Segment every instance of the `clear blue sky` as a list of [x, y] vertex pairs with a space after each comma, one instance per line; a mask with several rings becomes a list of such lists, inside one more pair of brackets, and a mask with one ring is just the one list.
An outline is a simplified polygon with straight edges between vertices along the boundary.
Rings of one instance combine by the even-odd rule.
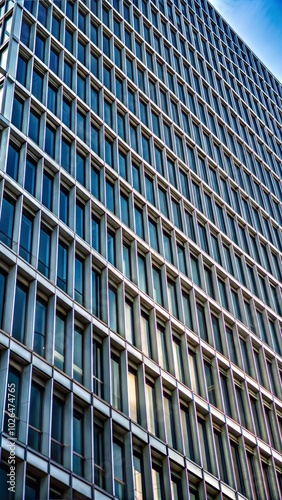
[[280, 82], [282, 82], [282, 0], [209, 0], [218, 11], [239, 35]]

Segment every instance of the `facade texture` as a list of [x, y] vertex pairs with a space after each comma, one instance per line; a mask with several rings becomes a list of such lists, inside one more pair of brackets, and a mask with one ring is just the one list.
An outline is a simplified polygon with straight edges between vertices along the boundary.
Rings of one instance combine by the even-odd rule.
[[[281, 85], [206, 0], [173, 1], [106, 1], [105, 0], [1, 1], [0, 146], [0, 429], [1, 433], [0, 496], [4, 499], [92, 499], [149, 500], [256, 499], [279, 500], [282, 496], [282, 403], [281, 282], [282, 278]], [[10, 401], [15, 405], [15, 494], [7, 488], [11, 450]]]

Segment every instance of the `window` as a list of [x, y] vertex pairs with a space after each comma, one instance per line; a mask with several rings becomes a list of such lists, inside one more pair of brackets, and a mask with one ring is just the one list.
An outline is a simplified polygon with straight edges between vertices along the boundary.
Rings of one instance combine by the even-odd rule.
[[126, 483], [125, 485], [124, 456], [124, 448], [121, 442], [114, 439], [113, 444], [113, 449], [114, 471], [114, 475], [115, 497], [119, 500], [123, 500], [125, 497], [125, 491]]
[[191, 308], [190, 302], [190, 298], [189, 294], [183, 291], [182, 294], [183, 305], [184, 313], [184, 320], [185, 324], [188, 328], [193, 329], [192, 321]]
[[39, 245], [38, 264], [38, 270], [48, 278], [49, 278], [50, 266], [50, 260], [51, 238], [51, 231], [46, 227], [42, 225], [40, 231], [40, 241]]
[[74, 293], [74, 297], [76, 301], [83, 305], [84, 301], [84, 260], [80, 257], [76, 255], [75, 258], [75, 272]]
[[199, 257], [197, 257], [193, 255], [191, 255], [191, 260], [192, 272], [192, 276], [194, 283], [200, 287], [201, 287], [201, 279], [199, 263]]
[[53, 178], [48, 172], [44, 171], [43, 176], [42, 197], [42, 204], [50, 210], [52, 210], [53, 194]]
[[73, 420], [73, 472], [78, 475], [83, 476], [84, 472], [84, 428], [83, 414], [75, 410], [74, 409]]
[[202, 454], [202, 462], [204, 469], [208, 470], [208, 471], [212, 472], [212, 461], [213, 455], [209, 447], [207, 428], [207, 423], [204, 418], [203, 418], [199, 416], [197, 418], [199, 433], [200, 443]]
[[125, 275], [128, 279], [131, 279], [131, 253], [130, 248], [127, 244], [123, 244], [123, 271]]
[[104, 455], [105, 451], [104, 440], [104, 430], [102, 422], [101, 424], [95, 417], [94, 434], [94, 483], [101, 488], [105, 489], [105, 469], [104, 471], [105, 462]]
[[197, 394], [199, 391], [199, 384], [198, 371], [196, 357], [196, 353], [190, 349], [188, 351], [189, 367], [191, 386], [192, 390], [196, 392]]
[[29, 157], [27, 157], [26, 161], [25, 176], [25, 180], [24, 187], [30, 194], [34, 196], [35, 194], [36, 174], [37, 163], [32, 159]]
[[128, 383], [129, 405], [129, 410], [130, 416], [134, 421], [138, 422], [140, 417], [139, 412], [139, 408], [138, 387], [138, 378], [137, 373], [133, 368], [129, 367], [128, 374]]
[[66, 224], [68, 224], [69, 202], [69, 191], [65, 188], [62, 186], [61, 185], [60, 192], [60, 198], [59, 215], [60, 219]]
[[61, 464], [63, 463], [64, 435], [64, 401], [58, 397], [54, 396], [53, 400], [52, 411], [52, 416], [51, 439], [51, 459]]
[[199, 303], [197, 303], [197, 311], [198, 317], [199, 333], [200, 337], [207, 342], [208, 342], [207, 327], [205, 313], [205, 309], [203, 305]]
[[157, 224], [153, 220], [149, 218], [148, 222], [149, 236], [150, 240], [150, 244], [158, 253], [159, 251], [158, 232], [157, 228]]
[[32, 92], [35, 97], [41, 102], [42, 102], [43, 84], [43, 77], [41, 73], [35, 67], [33, 71], [32, 88]]
[[167, 286], [168, 300], [169, 310], [171, 314], [178, 318], [178, 304], [177, 297], [176, 284], [173, 282], [169, 280], [167, 282]]
[[43, 397], [43, 391], [41, 387], [36, 383], [32, 382], [31, 388], [30, 401], [29, 423], [28, 436], [28, 445], [37, 451], [41, 452], [41, 438], [42, 433], [41, 429], [42, 425], [42, 419]]
[[169, 262], [173, 263], [173, 259], [172, 248], [171, 238], [170, 234], [169, 234], [165, 232], [163, 233], [164, 249], [164, 253], [165, 257]]
[[115, 201], [114, 184], [108, 181], [106, 181], [106, 205], [108, 209], [114, 213], [115, 213]]
[[137, 500], [137, 499], [141, 500], [144, 498], [143, 493], [143, 491], [145, 491], [144, 479], [143, 462], [141, 454], [137, 453], [134, 449], [133, 456], [133, 464], [134, 486], [134, 498]]
[[99, 272], [94, 269], [92, 269], [92, 314], [93, 314], [99, 318], [101, 317], [101, 276]]
[[55, 336], [54, 359], [54, 364], [58, 369], [64, 370], [65, 362], [65, 344], [66, 322], [66, 317], [61, 314], [58, 311], [56, 315], [55, 328]]
[[29, 123], [29, 136], [32, 140], [38, 144], [39, 144], [39, 137], [40, 137], [39, 133], [40, 127], [40, 115], [32, 109], [30, 110]]
[[195, 455], [194, 442], [192, 432], [192, 421], [191, 417], [189, 413], [189, 407], [185, 405], [187, 404], [180, 403], [180, 412], [182, 425], [182, 429], [184, 445], [184, 452], [187, 457], [194, 461], [195, 461]]
[[135, 340], [134, 321], [134, 317], [133, 304], [130, 300], [126, 298], [125, 301], [125, 326], [126, 338], [130, 343], [135, 344]]
[[168, 349], [167, 351], [166, 343], [165, 328], [163, 327], [159, 324], [157, 324], [156, 332], [156, 336], [158, 355], [159, 363], [162, 368], [166, 370], [168, 370], [169, 363], [168, 360]]
[[73, 375], [74, 379], [82, 384], [83, 382], [83, 330], [76, 325], [74, 327], [74, 339], [73, 362]]
[[47, 302], [40, 297], [37, 297], [36, 302], [35, 317], [34, 340], [33, 350], [40, 355], [44, 357], [45, 351], [45, 341], [47, 322]]
[[153, 496], [154, 500], [165, 500], [165, 494], [163, 476], [162, 467], [158, 465], [153, 463], [152, 465], [152, 469], [153, 489]]
[[143, 214], [143, 210], [136, 206], [134, 206], [135, 220], [135, 229], [136, 233], [140, 238], [144, 239], [144, 233]]
[[162, 306], [163, 306], [163, 295], [162, 288], [161, 271], [158, 269], [154, 267], [153, 268], [153, 290], [154, 300]]
[[121, 219], [125, 224], [129, 226], [129, 201], [128, 197], [122, 194], [121, 194], [120, 198], [121, 208]]
[[7, 164], [6, 169], [6, 173], [16, 180], [18, 179], [18, 174], [19, 162], [20, 150], [17, 146], [10, 142], [8, 150]]
[[121, 377], [120, 358], [116, 355], [112, 353], [111, 358], [111, 372], [112, 400], [112, 405], [116, 408], [120, 410], [122, 410], [122, 394]]
[[142, 311], [141, 313], [140, 320], [140, 332], [141, 338], [142, 350], [148, 357], [152, 357], [151, 333], [150, 328], [150, 324], [149, 317], [146, 313]]
[[5, 298], [6, 279], [6, 274], [0, 267], [0, 328], [2, 328], [2, 323], [4, 310]]
[[2, 242], [10, 247], [12, 246], [13, 227], [14, 219], [14, 215], [15, 203], [13, 199], [8, 195], [4, 193], [2, 205], [0, 224], [0, 239]]
[[49, 81], [48, 88], [47, 105], [49, 110], [54, 114], [58, 113], [57, 112], [58, 91], [56, 87], [54, 87]]
[[78, 199], [76, 202], [76, 231], [77, 235], [84, 239], [85, 236], [84, 231], [84, 205]]
[[168, 444], [174, 448], [177, 448], [176, 437], [175, 422], [175, 418], [173, 408], [172, 396], [167, 393], [165, 391], [163, 395], [164, 397], [164, 408], [166, 427], [166, 435]]
[[139, 254], [138, 254], [137, 258], [138, 270], [138, 283], [141, 290], [145, 293], [147, 293], [147, 288], [148, 284], [147, 283], [147, 275], [146, 262], [146, 258]]
[[102, 343], [95, 338], [93, 340], [93, 392], [98, 396], [102, 398], [103, 396], [103, 347]]
[[108, 260], [111, 264], [115, 266], [116, 264], [116, 260], [115, 256], [116, 252], [115, 245], [115, 234], [108, 230], [107, 233], [107, 250]]
[[147, 423], [148, 431], [158, 436], [159, 431], [158, 426], [158, 417], [156, 413], [156, 402], [155, 385], [151, 380], [147, 379], [146, 380], [146, 384], [145, 388], [146, 394], [147, 418]]
[[110, 303], [109, 312], [109, 325], [112, 330], [117, 331], [118, 327], [118, 313], [117, 292], [113, 287], [109, 287], [109, 305]]
[[174, 363], [175, 375], [177, 379], [183, 382], [184, 382], [184, 367], [182, 354], [181, 345], [181, 341], [177, 338], [174, 336], [172, 337], [173, 343], [172, 341], [173, 355]]
[[222, 435], [220, 430], [216, 429], [214, 429], [214, 435], [216, 451], [218, 464], [219, 466], [220, 476], [227, 484], [228, 482], [227, 467], [226, 461], [226, 457], [224, 451], [224, 447]]
[[205, 360], [204, 363], [204, 367], [205, 375], [207, 390], [208, 397], [208, 401], [215, 406], [216, 406], [216, 401], [215, 392], [216, 394], [213, 376], [212, 366], [209, 362]]
[[86, 160], [85, 156], [84, 156], [78, 152], [76, 154], [76, 177], [77, 181], [81, 183], [83, 185], [85, 185], [85, 172]]
[[36, 36], [35, 49], [35, 54], [39, 59], [40, 61], [44, 62], [45, 56], [45, 38], [41, 35], [38, 32]]
[[59, 242], [58, 247], [58, 256], [57, 277], [57, 286], [59, 286], [62, 290], [66, 292], [67, 290], [67, 283], [68, 261], [68, 248], [66, 244], [62, 242]]
[[26, 319], [27, 304], [28, 290], [23, 284], [18, 281], [16, 285], [15, 301], [14, 308], [14, 313], [12, 334], [14, 338], [18, 340], [23, 343], [24, 341], [24, 336], [26, 329], [25, 327]]
[[21, 130], [22, 128], [23, 116], [24, 106], [24, 102], [21, 98], [16, 95], [14, 97], [13, 108], [12, 117], [11, 121], [14, 126]]
[[31, 261], [32, 235], [33, 235], [33, 218], [28, 212], [24, 211], [23, 210], [21, 225], [21, 230], [20, 243], [19, 252], [20, 256], [24, 258], [27, 262]]

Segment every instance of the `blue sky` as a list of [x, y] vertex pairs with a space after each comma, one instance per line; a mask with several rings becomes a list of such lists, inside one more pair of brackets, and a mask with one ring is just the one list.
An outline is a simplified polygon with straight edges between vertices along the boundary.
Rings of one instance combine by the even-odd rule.
[[209, 0], [219, 12], [240, 36], [281, 83], [282, 81], [282, 0]]

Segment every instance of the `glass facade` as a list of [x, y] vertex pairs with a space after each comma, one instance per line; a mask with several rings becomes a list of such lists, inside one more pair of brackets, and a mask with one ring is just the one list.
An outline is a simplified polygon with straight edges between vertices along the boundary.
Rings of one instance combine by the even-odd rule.
[[16, 452], [16, 498], [28, 500], [41, 498], [146, 500], [219, 499], [277, 499], [282, 497], [282, 341], [282, 282], [281, 84], [206, 0], [112, 0], [1, 1], [0, 6], [0, 157], [0, 395], [1, 449], [0, 484], [7, 497], [9, 393], [7, 387], [15, 386]]

